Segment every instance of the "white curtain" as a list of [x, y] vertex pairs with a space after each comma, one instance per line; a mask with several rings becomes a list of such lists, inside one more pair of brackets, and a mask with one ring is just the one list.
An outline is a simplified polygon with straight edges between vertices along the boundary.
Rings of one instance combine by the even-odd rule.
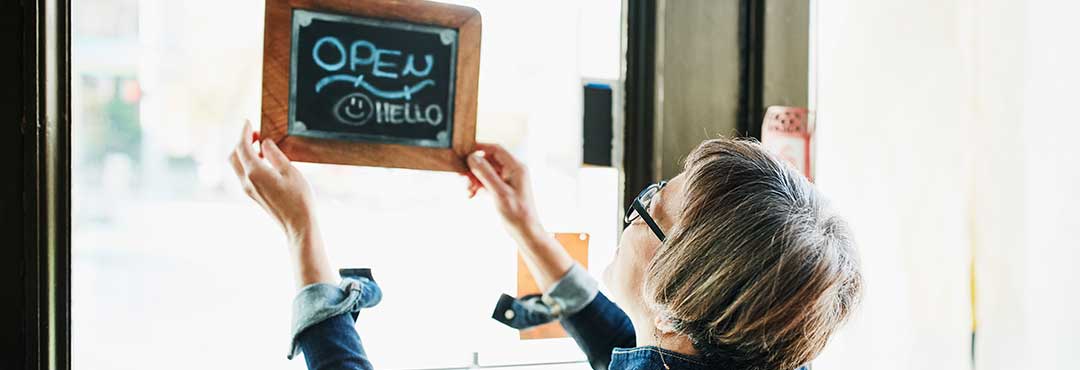
[[1080, 348], [1080, 290], [1074, 266], [1080, 259], [1075, 235], [1080, 228], [1080, 121], [1080, 48], [1076, 39], [1080, 6], [1073, 2], [944, 1], [829, 0], [815, 3], [811, 94], [816, 115], [816, 179], [853, 226], [860, 246], [867, 283], [863, 306], [851, 323], [834, 339], [814, 367], [821, 369], [972, 369], [972, 326], [976, 327], [974, 369], [1076, 369], [1072, 352]]

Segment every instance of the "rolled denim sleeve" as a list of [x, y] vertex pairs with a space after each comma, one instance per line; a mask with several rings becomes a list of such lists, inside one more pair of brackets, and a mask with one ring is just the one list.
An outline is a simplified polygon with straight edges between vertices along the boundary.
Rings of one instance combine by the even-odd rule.
[[575, 264], [544, 294], [532, 294], [516, 298], [505, 294], [502, 295], [496, 305], [492, 318], [510, 327], [521, 330], [548, 323], [563, 317], [569, 316], [583, 309], [599, 295], [598, 282], [588, 274], [586, 270], [579, 265]]
[[308, 370], [372, 370], [373, 368], [361, 344], [359, 336], [355, 328], [355, 321], [349, 314], [339, 314], [306, 329], [298, 335], [297, 342], [303, 353]]
[[599, 291], [598, 282], [580, 265], [574, 264], [563, 277], [552, 286], [541, 298], [551, 309], [552, 315], [556, 318], [572, 315], [580, 311], [595, 299]]
[[[371, 277], [369, 269], [344, 269], [340, 271], [343, 278], [339, 285], [317, 283], [306, 286], [299, 291], [293, 302], [292, 338], [287, 358], [291, 359], [304, 349], [319, 345], [319, 343], [304, 343], [322, 340], [321, 336], [304, 336], [305, 331], [344, 314], [348, 313], [349, 322], [353, 322], [362, 308], [373, 307], [381, 301], [382, 291]], [[355, 342], [356, 352], [363, 355], [358, 336]], [[311, 353], [305, 353], [305, 358], [311, 363]], [[348, 329], [356, 336], [354, 328], [350, 325]]]

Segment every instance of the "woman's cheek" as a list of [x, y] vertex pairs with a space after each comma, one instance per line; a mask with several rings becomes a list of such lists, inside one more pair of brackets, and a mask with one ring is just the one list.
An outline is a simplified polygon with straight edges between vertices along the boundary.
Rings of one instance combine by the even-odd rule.
[[620, 259], [617, 255], [606, 267], [604, 271], [602, 276], [604, 284], [610, 289], [618, 289], [620, 280]]
[[627, 297], [630, 292], [632, 283], [630, 280], [633, 276], [634, 263], [636, 252], [634, 248], [639, 245], [639, 232], [634, 225], [624, 230], [623, 234], [613, 259], [606, 268], [603, 274], [603, 279], [605, 284], [612, 295], [611, 299], [621, 306], [627, 302], [622, 302], [623, 298]]
[[630, 289], [632, 272], [628, 269], [632, 267], [631, 261], [627, 260], [629, 254], [624, 249], [607, 268], [604, 275], [605, 284], [613, 295], [612, 300], [621, 305], [625, 305], [624, 299], [630, 296]]

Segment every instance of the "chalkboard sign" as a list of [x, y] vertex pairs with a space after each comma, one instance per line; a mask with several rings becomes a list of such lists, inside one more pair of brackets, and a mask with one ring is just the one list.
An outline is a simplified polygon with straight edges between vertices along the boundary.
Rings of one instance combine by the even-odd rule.
[[289, 134], [321, 138], [398, 143], [413, 145], [449, 148], [453, 116], [454, 67], [456, 60], [457, 31], [453, 29], [334, 14], [320, 13], [298, 9], [293, 12], [293, 34]]
[[442, 170], [464, 171], [463, 159], [474, 143], [476, 94], [479, 48], [479, 14], [471, 8], [421, 1], [268, 0], [266, 42], [264, 62], [263, 136], [276, 140], [291, 160]]

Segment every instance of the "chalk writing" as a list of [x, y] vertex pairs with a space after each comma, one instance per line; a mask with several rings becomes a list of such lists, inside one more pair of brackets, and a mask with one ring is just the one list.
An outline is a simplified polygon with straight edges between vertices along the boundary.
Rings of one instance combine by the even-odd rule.
[[453, 113], [454, 70], [457, 34], [456, 30], [437, 27], [298, 10], [294, 14], [294, 73], [291, 87], [295, 98], [294, 122], [304, 121], [307, 129], [297, 134], [321, 137], [407, 143], [415, 145], [449, 147]]
[[422, 108], [418, 105], [408, 103], [398, 104], [384, 102], [380, 102], [375, 104], [376, 120], [380, 123], [400, 124], [403, 123], [413, 124], [420, 123], [427, 123], [433, 126], [438, 126], [442, 123], [443, 115], [441, 108], [437, 105], [432, 104]]
[[[433, 55], [429, 54], [423, 55], [424, 63], [423, 69], [416, 69], [416, 55], [408, 54], [399, 72], [393, 69], [399, 64], [395, 60], [403, 54], [400, 50], [379, 48], [374, 43], [362, 39], [353, 41], [349, 46], [350, 51], [347, 56], [344, 45], [336, 36], [324, 36], [317, 41], [312, 49], [312, 56], [316, 65], [326, 72], [336, 72], [348, 65], [350, 73], [367, 72], [376, 77], [395, 80], [402, 76], [425, 77], [430, 73], [434, 65]], [[435, 103], [422, 108], [414, 104], [396, 104], [385, 102], [379, 102], [374, 106], [376, 123], [402, 124], [428, 123], [436, 126], [441, 124], [443, 116], [441, 108]], [[426, 79], [412, 85], [404, 84], [397, 90], [383, 90], [364, 80], [364, 74], [333, 74], [320, 79], [314, 86], [316, 93], [320, 92], [329, 84], [337, 81], [350, 83], [355, 87], [361, 87], [379, 98], [412, 100], [412, 96], [426, 87], [436, 85], [433, 79]], [[362, 125], [371, 118], [370, 109], [362, 104], [372, 105], [371, 99], [364, 94], [354, 93], [344, 97], [335, 105], [334, 112], [336, 118], [344, 124], [353, 125]], [[324, 60], [323, 55], [328, 49], [338, 62], [329, 63]], [[366, 66], [369, 70], [359, 71]]]
[[355, 87], [362, 87], [376, 96], [388, 99], [402, 99], [411, 100], [412, 95], [415, 94], [424, 88], [435, 84], [434, 80], [428, 79], [414, 85], [403, 85], [400, 91], [390, 91], [382, 90], [363, 80], [363, 75], [352, 76], [350, 75], [340, 74], [325, 77], [317, 82], [315, 86], [315, 90], [318, 94], [327, 85], [333, 82], [338, 81], [349, 82]]
[[372, 113], [375, 108], [374, 104], [368, 96], [362, 93], [355, 93], [344, 96], [334, 107], [334, 116], [341, 122], [350, 125], [354, 125], [358, 126], [366, 124], [372, 118]]

